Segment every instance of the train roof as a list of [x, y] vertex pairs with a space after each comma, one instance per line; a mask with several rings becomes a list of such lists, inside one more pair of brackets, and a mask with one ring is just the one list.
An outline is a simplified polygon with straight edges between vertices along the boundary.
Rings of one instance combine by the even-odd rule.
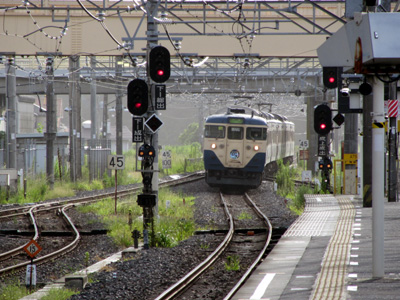
[[208, 117], [207, 116], [206, 123], [217, 123], [236, 124], [240, 124], [235, 121], [235, 119], [239, 119], [244, 120], [242, 124], [251, 125], [266, 125], [268, 121], [264, 118], [256, 116], [254, 116], [246, 114], [220, 114], [216, 115], [212, 115]]

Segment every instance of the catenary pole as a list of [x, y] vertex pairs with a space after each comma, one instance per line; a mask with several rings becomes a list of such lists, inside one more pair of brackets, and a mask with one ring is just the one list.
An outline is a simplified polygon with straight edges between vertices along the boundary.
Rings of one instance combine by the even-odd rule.
[[385, 132], [384, 124], [385, 120], [384, 105], [384, 84], [375, 76], [373, 83], [373, 102], [372, 147], [372, 168], [373, 172], [372, 177], [372, 228], [373, 226], [372, 238], [373, 250], [372, 248], [373, 262], [373, 278], [382, 278], [384, 275], [384, 176], [384, 152], [385, 146], [384, 142]]
[[93, 180], [98, 177], [95, 173], [96, 168], [95, 167], [96, 160], [95, 157], [96, 152], [97, 132], [97, 92], [96, 75], [95, 71], [96, 65], [96, 57], [92, 55], [90, 59], [91, 67], [91, 75], [90, 90], [91, 124], [90, 150], [89, 153], [89, 178], [91, 182]]
[[17, 105], [16, 86], [16, 78], [15, 57], [9, 57], [7, 61], [6, 70], [6, 88], [7, 124], [7, 139], [6, 164], [7, 168], [16, 169], [17, 167], [17, 157], [16, 136], [17, 130], [16, 109]]
[[54, 73], [53, 64], [54, 60], [51, 56], [46, 59], [46, 131], [45, 135], [46, 139], [46, 167], [47, 181], [51, 189], [55, 188], [54, 187], [54, 144], [56, 135], [57, 127], [56, 103], [54, 95]]

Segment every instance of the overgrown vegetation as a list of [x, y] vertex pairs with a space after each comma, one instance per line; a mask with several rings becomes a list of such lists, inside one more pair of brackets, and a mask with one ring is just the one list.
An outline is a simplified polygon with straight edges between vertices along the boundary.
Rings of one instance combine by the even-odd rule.
[[180, 134], [178, 138], [179, 142], [183, 145], [189, 145], [198, 141], [199, 140], [200, 132], [199, 124], [195, 122], [190, 124], [189, 124], [187, 128]]
[[226, 261], [225, 264], [225, 269], [228, 271], [240, 271], [240, 260], [238, 256], [234, 255], [232, 256], [228, 256]]
[[297, 176], [298, 175], [298, 171], [296, 168], [292, 167], [288, 164], [285, 165], [282, 160], [278, 160], [278, 170], [276, 174], [276, 181], [278, 188], [278, 194], [283, 197], [288, 197], [288, 195], [293, 195], [295, 190], [294, 180]]
[[69, 299], [72, 295], [77, 294], [79, 294], [79, 292], [70, 289], [64, 288], [54, 288], [49, 290], [48, 294], [41, 298], [39, 299], [44, 300], [65, 300]]
[[29, 290], [23, 285], [18, 281], [12, 281], [14, 282], [10, 282], [6, 285], [2, 286], [0, 286], [0, 299], [5, 300], [16, 300], [21, 298], [29, 294]]
[[[161, 189], [159, 192], [159, 200], [158, 204], [159, 218], [155, 218], [154, 229], [154, 244], [159, 247], [172, 247], [176, 245], [181, 241], [186, 239], [192, 235], [196, 229], [193, 219], [193, 209], [192, 207], [194, 198], [191, 196], [174, 193], [168, 189]], [[101, 216], [102, 220], [106, 225], [109, 230], [108, 234], [118, 246], [127, 247], [133, 245], [132, 231], [137, 228], [141, 233], [143, 229], [142, 208], [136, 205], [136, 196], [124, 201], [120, 201], [117, 206], [117, 216], [114, 212], [114, 199], [108, 199], [86, 206], [79, 207], [79, 210], [84, 213], [89, 213], [93, 212]], [[129, 215], [130, 210], [133, 217], [132, 227], [128, 225]]]
[[306, 184], [300, 186], [296, 188], [294, 182], [295, 179], [299, 176], [300, 170], [285, 164], [280, 160], [278, 163], [278, 170], [276, 176], [277, 190], [277, 194], [288, 199], [289, 199], [288, 206], [290, 210], [299, 215], [303, 212], [305, 205], [305, 201], [304, 194], [311, 194], [324, 193], [324, 191], [319, 191], [317, 186], [313, 189], [310, 185]]
[[[106, 172], [102, 179], [90, 181], [87, 164], [82, 170], [82, 179], [74, 183], [70, 181], [68, 171], [60, 168], [58, 162], [55, 165], [55, 179], [54, 188], [50, 190], [45, 174], [37, 175], [35, 178], [27, 177], [27, 191], [25, 199], [23, 189], [19, 188], [17, 192], [11, 193], [4, 187], [0, 188], [0, 204], [13, 203], [19, 203], [19, 204], [36, 202], [56, 198], [73, 196], [77, 191], [96, 190], [112, 187], [115, 185], [115, 179], [114, 172], [110, 177]], [[185, 172], [191, 172], [204, 169], [203, 163], [201, 159], [202, 153], [200, 143], [194, 143], [190, 145], [180, 146], [170, 146], [165, 149], [172, 151], [172, 168], [166, 172], [162, 168], [162, 162], [160, 158], [159, 162], [160, 175], [168, 174], [177, 174]], [[141, 182], [142, 178], [140, 172], [135, 172], [136, 158], [136, 153], [133, 149], [124, 153], [126, 169], [118, 171], [118, 185], [126, 185]], [[59, 174], [62, 174], [61, 180]]]

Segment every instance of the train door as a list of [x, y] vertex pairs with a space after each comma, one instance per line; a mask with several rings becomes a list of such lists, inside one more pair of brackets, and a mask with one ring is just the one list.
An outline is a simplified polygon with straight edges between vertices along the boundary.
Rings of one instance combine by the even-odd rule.
[[244, 127], [240, 126], [228, 126], [227, 132], [226, 151], [226, 166], [229, 168], [243, 168], [244, 150]]

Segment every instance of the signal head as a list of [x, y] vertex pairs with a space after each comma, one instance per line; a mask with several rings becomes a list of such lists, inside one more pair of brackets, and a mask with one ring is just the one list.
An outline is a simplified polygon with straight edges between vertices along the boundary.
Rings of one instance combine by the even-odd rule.
[[148, 87], [147, 83], [143, 80], [139, 79], [136, 79], [131, 81], [128, 85], [128, 89], [127, 106], [131, 114], [138, 116], [140, 116], [146, 113], [148, 109]]
[[316, 106], [314, 110], [314, 129], [317, 133], [321, 135], [325, 135], [329, 133], [332, 129], [332, 114], [331, 110], [329, 106], [325, 104], [321, 104], [317, 106]]
[[155, 150], [153, 146], [148, 144], [144, 144], [139, 148], [138, 152], [138, 156], [141, 157], [147, 158], [148, 157], [155, 157]]
[[160, 46], [158, 46], [151, 49], [149, 55], [149, 66], [150, 76], [153, 81], [157, 83], [162, 83], [168, 80], [170, 76], [170, 54], [167, 48]]
[[337, 67], [323, 67], [323, 82], [325, 87], [329, 89], [333, 89], [338, 87], [338, 81], [341, 77], [341, 68]]

